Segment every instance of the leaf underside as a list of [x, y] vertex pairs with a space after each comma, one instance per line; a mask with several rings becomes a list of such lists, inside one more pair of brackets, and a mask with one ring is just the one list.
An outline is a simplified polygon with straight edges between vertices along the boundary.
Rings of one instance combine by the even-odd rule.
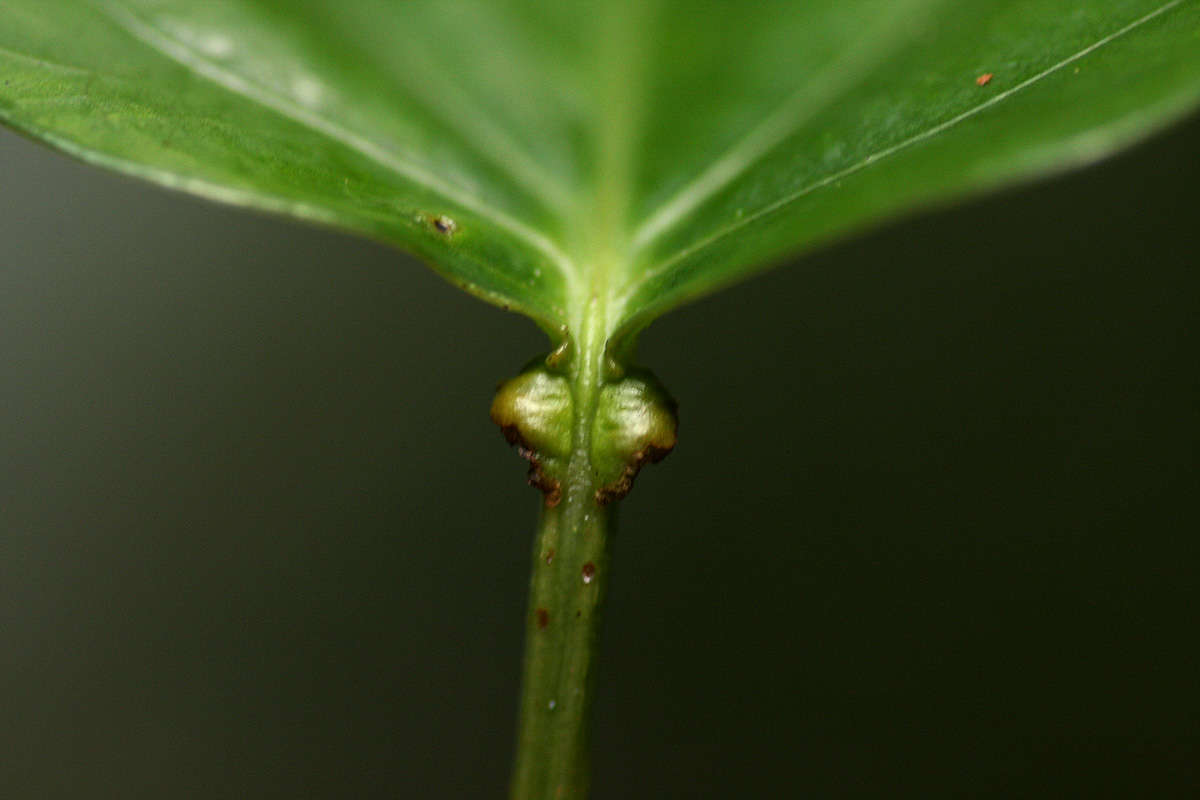
[[224, 202], [271, 210], [356, 231], [414, 252], [455, 283], [484, 299], [528, 314], [555, 337], [577, 329], [589, 307], [600, 307], [605, 338], [634, 333], [660, 313], [802, 250], [913, 207], [1096, 159], [1183, 114], [1200, 100], [1200, 0], [858, 0], [733, 2], [530, 0], [5, 0], [0, 7], [0, 121], [82, 159]]

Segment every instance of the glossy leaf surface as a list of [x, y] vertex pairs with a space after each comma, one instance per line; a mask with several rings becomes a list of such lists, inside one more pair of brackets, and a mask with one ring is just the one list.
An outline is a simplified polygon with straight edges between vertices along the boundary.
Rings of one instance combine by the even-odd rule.
[[453, 281], [485, 299], [527, 313], [551, 333], [576, 330], [597, 313], [604, 338], [635, 331], [661, 312], [827, 239], [919, 205], [1097, 158], [1186, 112], [1200, 100], [1200, 0], [960, 0], [758, 0], [754, 2], [433, 0], [5, 0], [0, 7], [0, 120], [83, 159], [222, 201], [277, 211], [371, 235], [416, 253]]

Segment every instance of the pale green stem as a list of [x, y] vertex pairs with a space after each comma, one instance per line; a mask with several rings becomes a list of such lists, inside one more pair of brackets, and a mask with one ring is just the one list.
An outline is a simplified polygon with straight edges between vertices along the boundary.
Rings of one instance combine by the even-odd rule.
[[515, 772], [511, 789], [511, 800], [582, 800], [588, 792], [588, 717], [592, 699], [593, 665], [597, 645], [600, 605], [608, 580], [610, 535], [614, 518], [614, 507], [598, 502], [598, 483], [591, 456], [593, 427], [600, 392], [605, 334], [602, 294], [597, 292], [588, 306], [570, 375], [573, 404], [569, 455], [557, 498], [549, 494], [544, 502], [534, 549]]
[[586, 796], [588, 784], [588, 720], [592, 697], [593, 667], [597, 644], [600, 606], [608, 580], [609, 541], [614, 515], [611, 508], [597, 505], [592, 485], [565, 486], [562, 501], [555, 507], [543, 507], [533, 558], [533, 570], [526, 630], [526, 644], [516, 764], [511, 790], [512, 800], [580, 800]]

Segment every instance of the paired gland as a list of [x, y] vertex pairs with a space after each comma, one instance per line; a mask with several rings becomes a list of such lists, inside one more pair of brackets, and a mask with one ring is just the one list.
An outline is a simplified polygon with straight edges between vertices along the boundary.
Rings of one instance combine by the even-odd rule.
[[[547, 505], [554, 506], [562, 499], [562, 485], [572, 458], [586, 460], [597, 503], [604, 505], [627, 495], [641, 466], [663, 459], [675, 445], [677, 428], [675, 404], [654, 377], [645, 371], [629, 371], [622, 377], [601, 384], [591, 418], [576, 419], [577, 403], [569, 379], [539, 360], [521, 374], [501, 385], [493, 402], [490, 416], [521, 455], [530, 461], [530, 483], [545, 492]], [[575, 424], [589, 426], [586, 438], [572, 435]], [[578, 441], [587, 453], [573, 453]]]

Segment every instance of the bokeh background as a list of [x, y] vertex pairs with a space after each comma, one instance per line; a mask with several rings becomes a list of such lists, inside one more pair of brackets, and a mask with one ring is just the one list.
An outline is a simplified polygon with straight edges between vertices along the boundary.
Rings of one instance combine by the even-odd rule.
[[[594, 740], [595, 798], [1196, 796], [1200, 789], [1200, 517], [1197, 455], [1200, 450], [1200, 116], [1110, 162], [957, 207], [922, 213], [823, 251], [662, 319], [643, 338], [642, 356], [681, 401], [681, 444], [668, 461], [645, 472], [623, 508], [604, 637]], [[102, 173], [0, 132], [0, 798], [496, 798], [504, 795], [513, 739], [528, 555], [538, 498], [486, 414], [493, 387], [546, 345], [534, 326], [459, 293], [403, 254], [336, 233], [214, 206]]]

